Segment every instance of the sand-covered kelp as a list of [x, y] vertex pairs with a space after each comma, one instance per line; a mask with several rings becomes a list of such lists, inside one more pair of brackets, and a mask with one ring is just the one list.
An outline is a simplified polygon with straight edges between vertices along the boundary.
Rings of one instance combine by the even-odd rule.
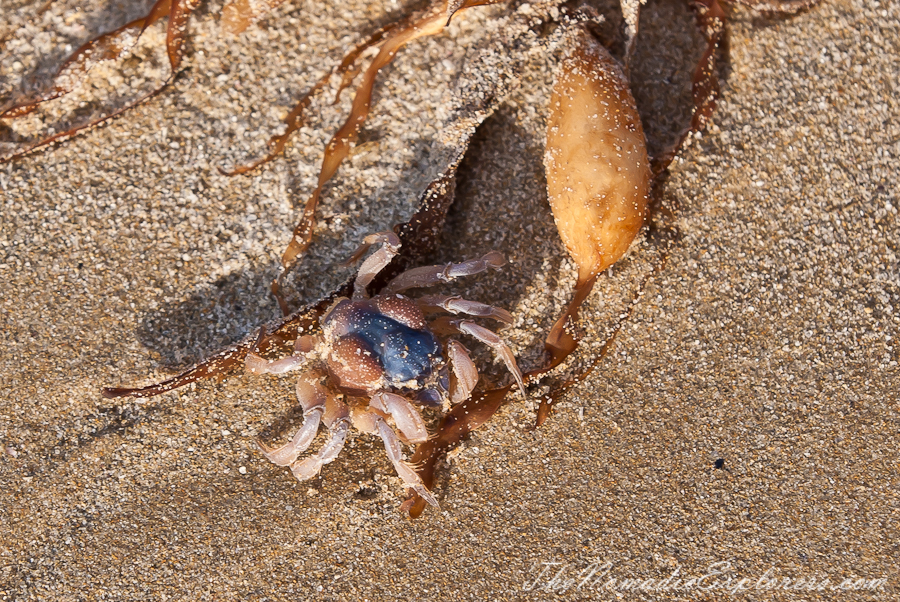
[[[387, 66], [402, 47], [421, 37], [435, 35], [443, 31], [457, 13], [474, 6], [494, 4], [500, 0], [474, 0], [456, 1], [448, 0], [420, 13], [415, 14], [393, 27], [387, 28], [383, 39], [378, 46], [378, 52], [364, 72], [354, 98], [350, 114], [326, 146], [316, 187], [305, 204], [302, 216], [294, 231], [290, 242], [282, 257], [282, 272], [273, 284], [272, 289], [283, 310], [287, 313], [287, 307], [280, 291], [285, 277], [296, 264], [311, 243], [316, 221], [315, 213], [323, 188], [349, 154], [370, 111], [373, 91], [378, 73]], [[342, 61], [342, 65], [355, 56], [351, 54]], [[338, 93], [348, 83], [345, 78]]]
[[[544, 162], [548, 188], [548, 198], [560, 236], [577, 267], [576, 300], [584, 299], [598, 275], [623, 256], [642, 227], [647, 213], [651, 183], [651, 174], [644, 135], [636, 104], [630, 92], [627, 79], [618, 64], [600, 44], [585, 32], [576, 39], [571, 50], [560, 65], [550, 104]], [[565, 331], [566, 315], [553, 328], [547, 340], [547, 347], [552, 356], [551, 363], [557, 363], [572, 350], [573, 339]], [[574, 317], [578, 303], [566, 313]]]
[[[612, 41], [595, 34], [606, 17], [582, 6], [551, 0], [544, 2], [513, 2], [495, 18], [496, 29], [483, 47], [475, 49], [455, 90], [450, 113], [434, 120], [440, 146], [435, 161], [442, 170], [421, 193], [418, 210], [409, 220], [394, 227], [401, 242], [398, 255], [369, 286], [375, 296], [393, 275], [419, 263], [439, 245], [444, 222], [453, 200], [456, 173], [476, 128], [501, 104], [518, 82], [526, 58], [538, 54], [560, 58], [549, 118], [546, 153], [548, 196], [562, 240], [579, 273], [569, 303], [546, 337], [544, 355], [530, 364], [525, 383], [544, 391], [536, 423], [543, 423], [560, 394], [591, 371], [614, 338], [580, 368], [553, 372], [578, 346], [581, 337], [577, 312], [604, 271], [626, 253], [633, 240], [643, 232], [661, 245], [659, 264], [650, 273], [662, 268], [668, 244], [675, 240], [673, 208], [662, 204], [658, 190], [670, 162], [712, 116], [718, 91], [718, 64], [728, 15], [718, 0], [705, 0], [690, 4], [705, 42], [693, 76], [693, 115], [680, 134], [666, 148], [649, 156], [644, 143], [640, 117], [630, 93], [629, 64], [639, 43], [640, 2], [629, 0], [622, 2], [622, 26]], [[307, 121], [312, 100], [330, 90], [337, 96], [359, 79], [350, 110], [323, 150], [317, 185], [299, 208], [301, 214], [281, 262], [281, 271], [273, 287], [285, 316], [258, 329], [242, 342], [161, 383], [139, 388], [104, 389], [105, 397], [150, 397], [202, 379], [223, 375], [244, 366], [248, 356], [272, 357], [289, 349], [303, 334], [317, 331], [320, 318], [337, 299], [353, 292], [349, 281], [324, 298], [292, 313], [282, 291], [291, 284], [287, 277], [300, 262], [315, 233], [317, 208], [328, 183], [352, 150], [369, 115], [382, 71], [404, 47], [425, 36], [440, 36], [451, 21], [480, 6], [499, 2], [441, 2], [424, 7], [367, 33], [323, 77], [312, 82], [284, 120], [284, 130], [270, 138], [268, 149], [257, 159], [222, 172], [239, 177], [277, 158]], [[418, 467], [422, 488], [431, 491], [434, 472], [443, 453], [494, 415], [516, 384], [485, 385], [441, 417], [436, 436], [421, 444], [411, 461]], [[68, 77], [85, 77], [93, 63], [88, 58], [114, 58], [126, 47], [122, 40], [170, 14], [168, 45], [172, 78], [179, 64], [186, 20], [197, 4], [156, 4], [149, 15], [84, 45], [58, 71]], [[70, 92], [69, 81], [60, 74], [38, 92], [7, 101], [6, 118], [22, 118]], [[280, 2], [238, 2], [225, 6], [222, 29], [231, 35], [247, 28]], [[8, 160], [79, 130], [70, 128], [63, 133], [24, 142], [6, 156]], [[425, 508], [422, 499], [412, 499], [407, 505], [414, 516]], [[794, 2], [777, 5], [787, 13], [814, 2]], [[762, 10], [774, 10], [773, 6], [744, 2]], [[341, 77], [335, 93], [329, 82]]]

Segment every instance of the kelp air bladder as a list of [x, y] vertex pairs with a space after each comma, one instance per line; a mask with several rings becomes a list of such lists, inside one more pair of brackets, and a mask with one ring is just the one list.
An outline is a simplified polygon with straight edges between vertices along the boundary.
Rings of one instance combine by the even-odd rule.
[[588, 32], [582, 31], [559, 66], [551, 99], [544, 161], [548, 186], [549, 202], [562, 240], [579, 271], [573, 300], [552, 329], [546, 341], [551, 363], [545, 370], [558, 365], [578, 344], [566, 327], [589, 293], [598, 275], [623, 256], [642, 227], [647, 212], [652, 178], [641, 121], [625, 75], [616, 60]]

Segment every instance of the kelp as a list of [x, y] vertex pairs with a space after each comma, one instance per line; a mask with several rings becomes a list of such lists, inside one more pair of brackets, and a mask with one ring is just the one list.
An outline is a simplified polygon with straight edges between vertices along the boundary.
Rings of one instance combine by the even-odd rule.
[[448, 0], [443, 4], [425, 11], [408, 19], [403, 25], [390, 29], [381, 43], [378, 53], [367, 68], [357, 89], [348, 117], [326, 146], [316, 187], [306, 202], [301, 218], [292, 233], [292, 237], [282, 257], [282, 270], [272, 284], [272, 290], [283, 311], [287, 312], [287, 306], [281, 291], [285, 278], [292, 270], [311, 243], [316, 223], [315, 214], [323, 188], [336, 172], [343, 161], [349, 154], [370, 111], [373, 91], [379, 72], [390, 63], [402, 47], [418, 38], [436, 35], [445, 29], [455, 14], [468, 8], [496, 3], [501, 0], [466, 0], [462, 2]]
[[[86, 42], [69, 56], [51, 79], [39, 91], [21, 92], [0, 103], [0, 120], [11, 120], [30, 114], [40, 105], [68, 94], [84, 79], [95, 65], [105, 61], [114, 60], [136, 44], [146, 29], [164, 17], [169, 17], [166, 40], [170, 74], [162, 84], [117, 108], [106, 110], [101, 116], [20, 144], [12, 151], [0, 157], [0, 164], [16, 159], [53, 143], [60, 142], [107, 122], [160, 93], [172, 82], [181, 68], [184, 36], [189, 18], [202, 0], [158, 0], [144, 16]], [[434, 35], [441, 30], [421, 33], [416, 28], [435, 24], [417, 20], [414, 14], [382, 27], [355, 50], [348, 53], [340, 65], [309, 89], [286, 118], [284, 132], [269, 139], [269, 153], [249, 164], [221, 171], [229, 175], [244, 173], [269, 161], [282, 152], [288, 139], [304, 122], [303, 118], [311, 100], [334, 74], [343, 75], [337, 96], [356, 76], [355, 66], [360, 54], [368, 48], [382, 44], [388, 48], [392, 38], [399, 47], [422, 35]], [[284, 0], [236, 0], [223, 7], [222, 28], [231, 33], [239, 33], [281, 4]], [[821, 0], [736, 0], [740, 4], [764, 13], [792, 14], [813, 6]], [[641, 0], [620, 0], [626, 31], [625, 64], [626, 72], [637, 41]], [[423, 13], [441, 12], [446, 18], [445, 27], [457, 12], [477, 6], [501, 3], [505, 0], [445, 0]], [[302, 252], [308, 233], [309, 212], [305, 211], [284, 258], [292, 268], [296, 256]], [[716, 17], [703, 17], [701, 13], [724, 14], [717, 2], [699, 0], [690, 3], [698, 12], [698, 21], [713, 25]], [[331, 158], [323, 163], [323, 174], [339, 161], [341, 144], [337, 144]], [[660, 167], [670, 161], [678, 145], [674, 145], [670, 155], [663, 154], [654, 161]], [[38, 16], [51, 6], [53, 0], [49, 0], [36, 11]], [[710, 47], [717, 47], [722, 35], [711, 32], [716, 41]], [[315, 206], [318, 195], [314, 194], [307, 204]], [[551, 0], [547, 5], [563, 5], [562, 1]], [[353, 133], [351, 124], [342, 134]], [[8, 40], [9, 33], [0, 42], [0, 46]], [[708, 84], [716, 78], [705, 78]], [[364, 93], [366, 84], [359, 89]]]
[[267, 144], [269, 149], [267, 153], [259, 158], [247, 164], [238, 166], [230, 170], [219, 168], [219, 172], [224, 175], [229, 176], [244, 174], [274, 159], [284, 151], [292, 134], [305, 125], [306, 121], [306, 113], [312, 101], [325, 87], [334, 75], [342, 75], [342, 80], [336, 93], [335, 103], [337, 103], [341, 93], [352, 81], [359, 70], [356, 65], [362, 53], [382, 42], [387, 34], [398, 27], [399, 23], [392, 23], [377, 30], [345, 56], [340, 63], [328, 73], [317, 81], [300, 99], [284, 120], [284, 132], [271, 137]]

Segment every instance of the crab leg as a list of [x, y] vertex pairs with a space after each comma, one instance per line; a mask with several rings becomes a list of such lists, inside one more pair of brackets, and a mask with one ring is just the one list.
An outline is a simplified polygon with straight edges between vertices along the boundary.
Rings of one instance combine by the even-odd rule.
[[364, 243], [358, 248], [347, 263], [352, 263], [359, 259], [369, 248], [375, 244], [381, 243], [382, 247], [366, 259], [361, 266], [355, 281], [353, 299], [367, 298], [367, 288], [377, 274], [387, 266], [399, 252], [401, 242], [398, 236], [392, 232], [383, 232], [367, 236], [364, 240]]
[[316, 455], [307, 458], [301, 461], [295, 462], [291, 465], [291, 470], [294, 476], [300, 481], [308, 480], [318, 475], [324, 465], [333, 461], [343, 448], [350, 426], [350, 421], [346, 406], [342, 403], [329, 398], [324, 417], [324, 421], [330, 432], [329, 439]]
[[297, 369], [302, 365], [303, 361], [302, 357], [292, 355], [275, 361], [268, 361], [254, 352], [249, 352], [245, 359], [245, 365], [248, 370], [255, 374], [282, 374]]
[[415, 300], [426, 311], [446, 311], [455, 314], [463, 314], [480, 317], [489, 317], [508, 324], [513, 324], [512, 315], [506, 310], [474, 301], [467, 300], [457, 296], [441, 295], [425, 295]]
[[323, 388], [310, 379], [305, 377], [298, 380], [296, 387], [297, 398], [304, 410], [304, 422], [290, 442], [278, 448], [270, 448], [259, 440], [255, 441], [268, 460], [279, 466], [287, 466], [295, 462], [301, 453], [307, 449], [317, 434], [319, 425], [326, 408], [327, 397]]
[[402, 396], [387, 392], [378, 392], [370, 398], [369, 407], [390, 414], [400, 431], [409, 443], [422, 443], [428, 439], [428, 433], [424, 422], [420, 414], [408, 400]]
[[363, 432], [379, 435], [383, 440], [387, 456], [394, 466], [399, 476], [407, 487], [414, 489], [418, 494], [430, 504], [439, 509], [438, 502], [425, 486], [421, 478], [416, 472], [412, 465], [404, 461], [400, 441], [394, 431], [376, 411], [366, 411], [359, 407], [355, 407], [352, 412], [352, 422], [355, 428]]
[[410, 269], [400, 274], [389, 283], [383, 292], [384, 294], [400, 292], [412, 288], [421, 288], [444, 282], [448, 282], [460, 277], [476, 274], [491, 268], [499, 268], [505, 265], [506, 261], [502, 254], [496, 251], [491, 251], [480, 259], [457, 263], [450, 263], [443, 265], [426, 266]]
[[266, 330], [263, 326], [259, 331], [256, 343], [248, 352], [244, 360], [245, 366], [252, 374], [282, 374], [299, 368], [303, 363], [302, 355], [311, 352], [317, 340], [313, 335], [299, 335], [295, 341], [294, 352], [301, 355], [293, 355], [270, 362], [255, 352], [266, 337]]
[[483, 343], [491, 347], [504, 362], [509, 370], [513, 375], [523, 396], [527, 396], [522, 374], [517, 365], [514, 355], [506, 343], [494, 332], [468, 320], [452, 320], [448, 322], [448, 326], [463, 334], [472, 336]]
[[421, 478], [410, 464], [403, 460], [400, 443], [394, 431], [379, 417], [375, 417], [375, 426], [384, 443], [386, 452], [388, 456], [405, 485], [413, 489], [428, 503], [439, 510], [439, 505], [436, 499], [425, 486]]
[[455, 405], [469, 398], [478, 380], [478, 372], [465, 346], [454, 340], [447, 342], [447, 352], [453, 376], [450, 383], [450, 402]]

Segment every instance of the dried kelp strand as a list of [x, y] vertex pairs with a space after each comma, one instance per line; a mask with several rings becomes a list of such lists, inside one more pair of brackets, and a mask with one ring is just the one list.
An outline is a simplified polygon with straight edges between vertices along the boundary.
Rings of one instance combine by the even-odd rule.
[[101, 35], [82, 45], [66, 59], [45, 89], [27, 96], [13, 99], [0, 108], [0, 118], [14, 118], [26, 115], [36, 109], [39, 104], [58, 98], [72, 91], [91, 69], [103, 62], [115, 59], [124, 51], [134, 46], [148, 27], [160, 19], [169, 15], [171, 6], [171, 0], [158, 0], [152, 7], [147, 15], [130, 22], [113, 31]]
[[156, 88], [139, 96], [117, 109], [105, 112], [101, 116], [20, 146], [8, 154], [0, 156], [0, 164], [13, 160], [55, 142], [67, 139], [78, 133], [92, 128], [118, 116], [159, 93], [173, 81], [180, 68], [184, 52], [184, 41], [190, 16], [200, 3], [200, 0], [158, 0], [145, 17], [133, 21], [114, 31], [100, 36], [83, 45], [68, 58], [53, 79], [50, 87], [36, 96], [12, 101], [0, 109], [0, 118], [14, 118], [23, 116], [33, 111], [40, 104], [60, 97], [71, 92], [93, 67], [100, 62], [118, 58], [121, 53], [135, 44], [147, 27], [164, 17], [168, 16], [166, 50], [170, 65], [170, 72], [167, 78]]
[[227, 176], [232, 176], [246, 173], [270, 161], [283, 152], [290, 137], [306, 123], [306, 112], [315, 96], [324, 89], [333, 75], [338, 74], [342, 75], [342, 80], [335, 95], [335, 103], [338, 101], [340, 94], [352, 81], [359, 71], [356, 63], [364, 51], [381, 43], [387, 34], [399, 24], [393, 23], [376, 31], [346, 55], [338, 66], [327, 73], [314, 84], [302, 97], [284, 120], [285, 127], [282, 133], [272, 136], [268, 142], [269, 151], [261, 157], [249, 163], [227, 170], [218, 167], [220, 173]]

